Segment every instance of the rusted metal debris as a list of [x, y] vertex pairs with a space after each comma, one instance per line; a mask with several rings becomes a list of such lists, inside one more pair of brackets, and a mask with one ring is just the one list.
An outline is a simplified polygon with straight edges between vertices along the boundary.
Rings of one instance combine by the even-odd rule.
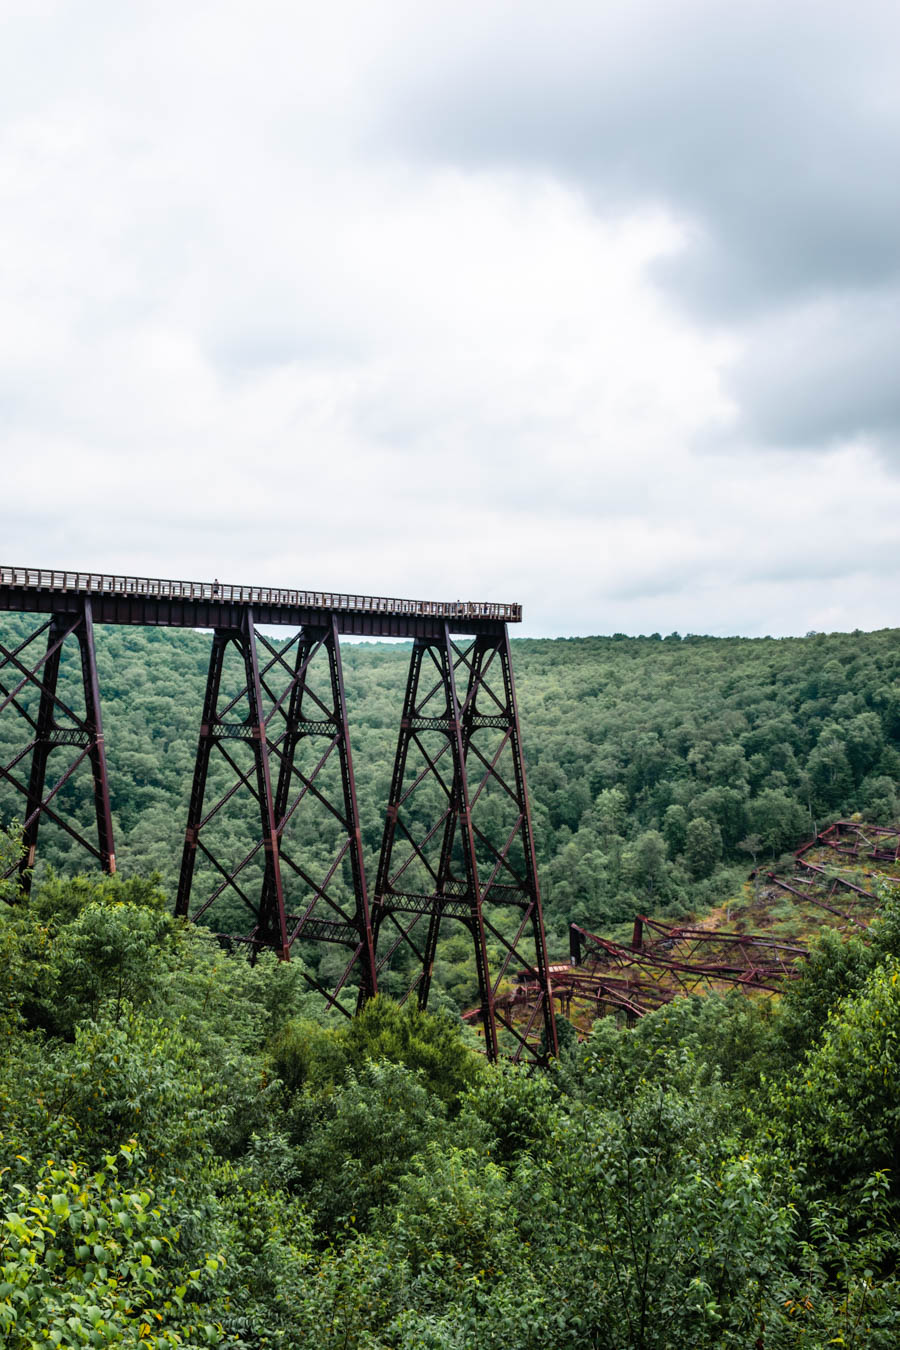
[[[874, 862], [885, 864], [894, 864], [900, 861], [900, 829], [870, 825], [861, 821], [839, 820], [826, 828], [796, 851], [795, 856], [799, 863], [804, 863], [809, 853], [818, 848], [828, 848], [840, 857], [849, 858], [861, 863]], [[884, 869], [876, 869], [880, 876]]]
[[[801, 973], [808, 949], [803, 943], [783, 941], [766, 932], [729, 932], [701, 926], [667, 923], [641, 915], [635, 918], [631, 944], [626, 946], [571, 923], [569, 962], [550, 964], [555, 1006], [583, 1032], [600, 1016], [613, 1015], [630, 1023], [680, 996], [726, 991], [730, 987], [772, 995]], [[786, 875], [764, 871], [765, 889], [759, 898], [762, 908], [782, 894], [791, 896], [798, 905], [820, 911], [822, 922], [843, 931], [865, 931], [879, 905], [874, 880], [900, 884], [900, 878], [888, 870], [900, 862], [900, 830], [853, 821], [837, 821], [804, 844], [794, 855], [794, 868]], [[534, 989], [526, 970], [494, 1000], [512, 1019], [529, 1017]], [[463, 1019], [478, 1022], [479, 1008], [470, 1008]], [[858, 883], [868, 878], [868, 887]]]
[[878, 906], [878, 897], [873, 887], [876, 878], [881, 883], [898, 884], [898, 877], [889, 875], [888, 867], [897, 864], [900, 850], [900, 832], [896, 829], [870, 825], [864, 822], [839, 820], [820, 832], [794, 852], [795, 866], [790, 878], [771, 871], [764, 874], [768, 885], [830, 915], [845, 930], [866, 930]]
[[[609, 1013], [623, 1015], [628, 1022], [681, 996], [703, 992], [722, 992], [733, 986], [774, 993], [784, 980], [795, 978], [807, 950], [804, 945], [779, 942], [763, 935], [719, 932], [702, 928], [664, 923], [642, 915], [636, 917], [631, 945], [626, 946], [593, 933], [576, 924], [570, 924], [570, 965], [551, 965], [553, 995], [561, 1012], [582, 1025]], [[524, 1016], [530, 1005], [531, 985], [525, 972], [503, 997], [511, 1014]], [[464, 1020], [477, 1021], [478, 1009], [467, 1010]]]

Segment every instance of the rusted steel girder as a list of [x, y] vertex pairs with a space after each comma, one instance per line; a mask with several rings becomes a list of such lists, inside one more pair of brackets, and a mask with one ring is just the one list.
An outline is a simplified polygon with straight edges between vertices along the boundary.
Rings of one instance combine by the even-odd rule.
[[[21, 889], [26, 895], [30, 889], [40, 827], [44, 819], [54, 822], [110, 874], [115, 873], [115, 854], [95, 652], [91, 598], [81, 596], [76, 612], [55, 613], [13, 649], [0, 643], [0, 714], [18, 716], [27, 727], [25, 743], [8, 762], [0, 766], [0, 778], [25, 798], [22, 835], [25, 852], [21, 862], [7, 869], [6, 877], [19, 868]], [[90, 768], [97, 841], [96, 847], [68, 815], [58, 795], [86, 760]], [[83, 711], [75, 711], [58, 693], [60, 662], [68, 640], [78, 643]], [[51, 755], [66, 760], [65, 766], [48, 790], [47, 781]], [[46, 647], [39, 657], [39, 640], [46, 633]], [[27, 782], [16, 771], [28, 764]]]
[[[427, 1006], [439, 938], [452, 924], [463, 927], [472, 942], [479, 995], [478, 1016], [488, 1057], [494, 1060], [507, 1053], [515, 1062], [544, 1063], [558, 1048], [517, 705], [506, 629], [496, 636], [477, 636], [467, 648], [456, 646], [446, 625], [439, 639], [418, 639], [413, 645], [372, 910], [378, 972], [388, 971], [395, 956], [412, 968], [404, 999], [415, 992], [421, 1009]], [[527, 1020], [514, 1019], [498, 996], [510, 966], [525, 968], [537, 991]]]
[[[731, 962], [672, 959], [649, 950], [625, 947], [572, 926], [573, 948], [583, 964], [563, 971], [553, 966], [553, 995], [564, 1014], [576, 1023], [591, 1023], [599, 1017], [612, 1014], [630, 1023], [681, 996], [733, 986], [774, 993], [781, 981], [799, 975], [799, 968], [779, 959], [770, 965]], [[512, 1018], [525, 1019], [530, 1016], [537, 990], [524, 971], [518, 984], [497, 1001]], [[472, 1008], [462, 1015], [466, 1021], [475, 1021], [477, 1010]], [[797, 960], [804, 950], [796, 948]]]
[[[774, 993], [783, 981], [797, 976], [807, 949], [799, 945], [775, 942], [765, 936], [724, 933], [667, 924], [638, 915], [631, 947], [601, 937], [575, 924], [570, 925], [570, 967], [552, 966], [553, 995], [568, 1018], [591, 1022], [601, 1015], [614, 1014], [630, 1023], [680, 996], [734, 986]], [[515, 988], [506, 991], [497, 1002], [512, 1018], [524, 1019], [530, 1016], [537, 991], [527, 971], [517, 973]], [[464, 1020], [475, 1021], [477, 1009], [464, 1012]]]
[[634, 921], [631, 950], [652, 956], [658, 956], [672, 966], [680, 965], [715, 973], [715, 978], [740, 983], [748, 983], [794, 977], [799, 969], [795, 963], [809, 955], [805, 945], [778, 941], [764, 934], [743, 934], [686, 925], [669, 924], [639, 914]]
[[[358, 1006], [378, 991], [336, 620], [300, 631], [284, 648], [276, 648], [254, 629], [252, 610], [248, 610], [240, 629], [217, 629], [213, 638], [175, 913], [206, 925], [235, 941], [248, 944], [253, 954], [268, 948], [286, 959], [297, 943], [344, 947], [347, 956], [333, 982], [327, 983], [303, 963], [303, 977], [331, 1006], [351, 1016], [352, 1009], [340, 995], [352, 977]], [[231, 838], [214, 837], [215, 825], [224, 823], [223, 810], [239, 798], [253, 802], [260, 822], [251, 847], [235, 860]], [[312, 806], [331, 824], [330, 857], [306, 857], [300, 826]], [[244, 680], [232, 698], [222, 694], [223, 671], [229, 647], [239, 655]], [[213, 755], [227, 767], [227, 786], [207, 805], [209, 769]], [[198, 858], [204, 862], [204, 894], [198, 899], [193, 895]], [[234, 897], [245, 924], [234, 922]], [[243, 744], [243, 764], [237, 757]]]
[[[775, 942], [761, 935], [733, 934], [666, 924], [638, 915], [631, 947], [626, 947], [594, 934], [574, 924], [570, 924], [570, 940], [573, 963], [598, 973], [613, 969], [640, 972], [646, 977], [689, 993], [701, 988], [711, 989], [721, 984], [733, 984], [774, 991], [782, 980], [794, 978], [799, 972], [798, 962], [806, 957], [807, 949], [801, 945]], [[648, 944], [644, 940], [645, 929], [654, 935]]]
[[[803, 859], [798, 859], [798, 867], [803, 870], [789, 882], [774, 872], [765, 872], [766, 880], [775, 887], [861, 930], [866, 929], [878, 902], [876, 896], [842, 877], [832, 875], [824, 868]], [[840, 898], [843, 903], [843, 909], [831, 901]]]
[[801, 846], [794, 855], [799, 865], [807, 865], [806, 855], [815, 849], [826, 848], [840, 855], [864, 862], [897, 863], [900, 859], [900, 832], [895, 828], [870, 825], [864, 822], [839, 820], [818, 833], [816, 837]]
[[[621, 1014], [629, 1024], [675, 998], [678, 991], [653, 982], [632, 977], [600, 976], [571, 968], [559, 969], [554, 965], [552, 977], [552, 996], [562, 1015], [571, 1018], [574, 1013], [594, 1019], [609, 1014]], [[540, 990], [535, 982], [524, 979], [497, 997], [494, 1004], [514, 1020], [525, 1022], [530, 1018]], [[470, 1024], [477, 1023], [480, 1017], [480, 1007], [473, 1007], [462, 1013], [462, 1020]]]

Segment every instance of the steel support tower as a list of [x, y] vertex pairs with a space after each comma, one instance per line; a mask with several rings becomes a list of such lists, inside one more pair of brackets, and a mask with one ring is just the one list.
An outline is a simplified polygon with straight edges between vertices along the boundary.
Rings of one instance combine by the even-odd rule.
[[[41, 625], [12, 647], [0, 642], [0, 712], [17, 714], [25, 726], [24, 742], [0, 769], [0, 777], [24, 798], [21, 824], [24, 853], [18, 867], [21, 890], [29, 892], [42, 820], [52, 820], [109, 875], [115, 872], [115, 855], [90, 596], [81, 596], [72, 611], [54, 612]], [[85, 760], [90, 768], [96, 828], [96, 844], [86, 836], [84, 825], [72, 819], [59, 795]], [[80, 658], [81, 707], [76, 710], [58, 692], [61, 656], [75, 644]]]
[[[438, 636], [417, 639], [413, 646], [376, 883], [373, 916], [379, 972], [400, 952], [412, 954], [412, 977], [403, 996], [415, 993], [421, 1009], [427, 1006], [441, 931], [460, 925], [471, 939], [480, 1000], [480, 1023], [488, 1057], [498, 1058], [502, 1036], [514, 1061], [540, 1059], [549, 1046], [555, 1054], [555, 1028], [532, 828], [508, 638], [505, 626], [496, 635], [476, 637], [466, 648], [456, 645], [446, 624]], [[516, 972], [524, 968], [539, 989], [528, 1021], [516, 1024], [496, 1001], [511, 964]]]
[[[356, 968], [359, 1006], [378, 991], [336, 618], [301, 630], [280, 650], [254, 629], [253, 608], [247, 608], [241, 628], [214, 630], [175, 912], [197, 923], [225, 894], [239, 898], [250, 930], [232, 935], [234, 940], [249, 944], [252, 954], [269, 947], [286, 960], [296, 942], [334, 943], [348, 950], [347, 961], [335, 987], [330, 989], [304, 969], [304, 978], [333, 1005], [348, 1013], [339, 996]], [[291, 854], [284, 836], [289, 825], [296, 827], [309, 806], [323, 808], [335, 825], [335, 849], [318, 877]], [[218, 815], [240, 791], [260, 820], [254, 845], [235, 862], [226, 861], [210, 837]], [[223, 668], [229, 645], [237, 651], [244, 676], [240, 690], [227, 700], [221, 694]], [[227, 765], [230, 780], [225, 791], [209, 802], [208, 775], [212, 753]], [[208, 863], [206, 893], [191, 900], [198, 855]], [[313, 686], [312, 675], [318, 661], [327, 670], [325, 697]], [[301, 766], [300, 754], [306, 742], [316, 747], [311, 768]], [[326, 785], [327, 768], [336, 760], [337, 772]], [[339, 890], [342, 870], [348, 871], [349, 887]], [[237, 758], [241, 745], [246, 749], [245, 765]]]

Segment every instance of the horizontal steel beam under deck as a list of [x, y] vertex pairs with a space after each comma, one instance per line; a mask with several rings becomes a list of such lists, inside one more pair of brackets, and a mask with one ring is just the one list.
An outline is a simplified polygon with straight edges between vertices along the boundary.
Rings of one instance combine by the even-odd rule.
[[248, 608], [252, 607], [255, 625], [302, 628], [336, 620], [340, 634], [365, 637], [434, 638], [443, 634], [445, 624], [453, 632], [487, 637], [501, 633], [505, 624], [522, 622], [522, 607], [515, 603], [456, 601], [429, 601], [354, 594], [234, 585], [229, 583], [183, 581], [0, 565], [0, 612], [81, 613], [84, 597], [91, 597], [94, 623], [241, 630]]

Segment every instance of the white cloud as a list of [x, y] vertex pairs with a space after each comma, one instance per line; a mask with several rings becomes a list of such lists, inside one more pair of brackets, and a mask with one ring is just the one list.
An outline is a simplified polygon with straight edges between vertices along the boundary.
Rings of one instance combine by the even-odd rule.
[[657, 277], [689, 255], [697, 225], [677, 198], [599, 204], [561, 159], [501, 164], [407, 153], [403, 137], [386, 138], [392, 94], [406, 73], [441, 67], [437, 38], [451, 27], [459, 51], [486, 41], [481, 10], [361, 7], [97, 5], [22, 10], [0, 60], [0, 417], [4, 494], [0, 512], [3, 560], [424, 595], [522, 600], [531, 633], [686, 630], [772, 632], [887, 623], [898, 487], [868, 444], [825, 435], [806, 458], [755, 450], [739, 399], [755, 364], [747, 345], [763, 327], [700, 323], [661, 292]]

